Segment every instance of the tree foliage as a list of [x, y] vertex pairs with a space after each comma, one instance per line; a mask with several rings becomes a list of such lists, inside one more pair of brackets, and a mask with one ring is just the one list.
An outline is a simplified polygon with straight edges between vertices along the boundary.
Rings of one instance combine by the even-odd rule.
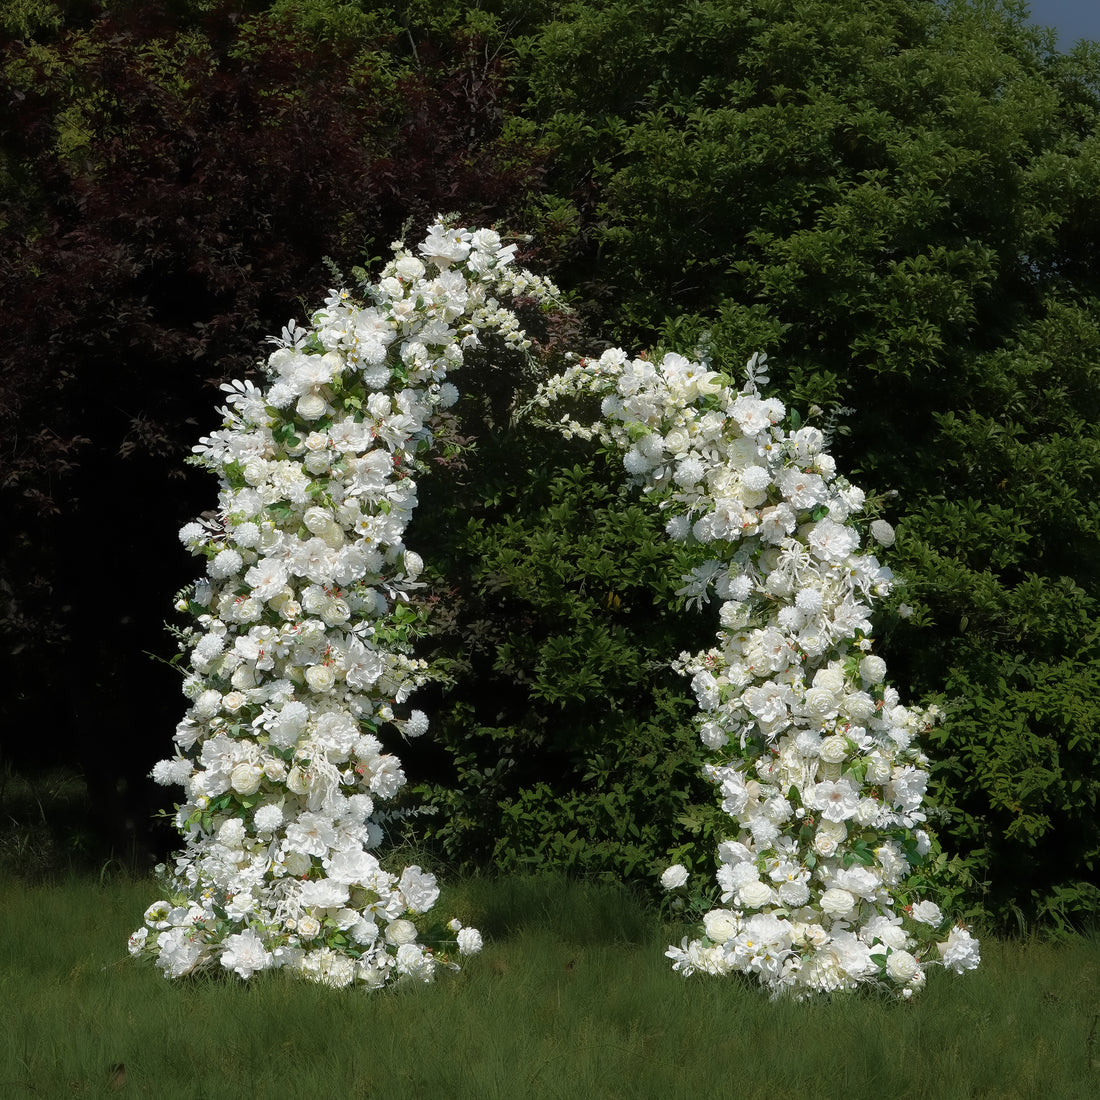
[[[182, 460], [209, 420], [220, 380], [249, 373], [266, 337], [318, 299], [332, 279], [325, 260], [348, 267], [382, 251], [408, 221], [425, 222], [442, 210], [462, 208], [477, 220], [492, 220], [539, 177], [538, 154], [511, 141], [500, 127], [506, 94], [501, 63], [465, 33], [421, 41], [414, 53], [393, 13], [337, 3], [250, 5], [219, 3], [119, 5], [89, 21], [77, 6], [71, 25], [8, 43], [0, 57], [0, 93], [5, 101], [1, 187], [4, 261], [0, 266], [0, 295], [15, 323], [0, 355], [0, 487], [10, 541], [3, 549], [0, 619], [18, 687], [4, 705], [12, 721], [27, 721], [51, 697], [59, 736], [83, 764], [111, 821], [123, 822], [111, 757], [131, 759], [130, 787], [149, 766], [144, 752], [105, 753], [101, 739], [113, 736], [124, 744], [150, 727], [170, 728], [178, 697], [173, 678], [143, 669], [142, 650], [164, 651], [158, 621], [186, 574], [171, 566], [172, 530], [206, 506], [205, 488], [180, 482]], [[8, 751], [36, 754], [36, 742], [23, 738]]]
[[1069, 922], [1091, 911], [1097, 897], [1096, 661], [1100, 364], [1095, 263], [1100, 54], [1086, 45], [1067, 57], [1051, 52], [1050, 39], [998, 5], [874, 0], [870, 3], [655, 4], [625, 0], [571, 5], [525, 45], [528, 111], [557, 145], [550, 180], [560, 202], [572, 202], [579, 249], [567, 266], [618, 338], [703, 347], [725, 364], [758, 347], [771, 352], [777, 390], [803, 408], [841, 408], [837, 457], [868, 490], [896, 493], [897, 546], [890, 561], [908, 583], [901, 597], [913, 617], [888, 621], [888, 658], [912, 697], [944, 696], [950, 713], [933, 746], [944, 845], [966, 856], [965, 871], [986, 884], [989, 910]]
[[[82, 2], [12, 8], [2, 59], [1, 292], [14, 322], [0, 365], [4, 506], [16, 538], [4, 553], [4, 618], [29, 699], [62, 684], [79, 701], [130, 680], [138, 643], [109, 621], [121, 604], [108, 582], [135, 526], [119, 501], [143, 518], [143, 546], [198, 509], [169, 477], [208, 418], [212, 381], [248, 370], [262, 338], [324, 290], [326, 255], [347, 268], [381, 250], [403, 225], [446, 209], [536, 235], [539, 264], [574, 296], [574, 329], [539, 333], [551, 353], [572, 341], [701, 350], [732, 370], [754, 350], [769, 351], [776, 392], [832, 430], [838, 463], [868, 490], [892, 497], [898, 539], [889, 562], [907, 583], [881, 626], [884, 656], [908, 699], [944, 702], [949, 716], [930, 744], [943, 842], [959, 889], [994, 918], [1076, 922], [1097, 904], [1100, 554], [1100, 307], [1095, 259], [1100, 238], [1100, 48], [1086, 44], [1064, 55], [1014, 5], [991, 0], [594, 0], [377, 3], [178, 1], [97, 9]], [[644, 818], [651, 760], [671, 760], [676, 783], [694, 766], [668, 711], [680, 689], [655, 677], [650, 695], [621, 675], [633, 637], [637, 669], [676, 647], [679, 628], [628, 587], [632, 568], [651, 576], [660, 552], [597, 455], [561, 454], [501, 429], [526, 380], [518, 376], [499, 392], [493, 418], [469, 411], [470, 471], [438, 470], [439, 496], [424, 488], [424, 530], [447, 566], [437, 583], [442, 632], [430, 645], [464, 672], [439, 705], [440, 748], [424, 762], [452, 855], [514, 865], [527, 854], [590, 869], [602, 859], [626, 874], [646, 861], [607, 823], [695, 812], [665, 804]], [[165, 606], [163, 557], [144, 563], [139, 590]], [[580, 700], [595, 680], [617, 684], [601, 744], [594, 723], [607, 694]], [[557, 769], [541, 790], [528, 761], [539, 753]], [[552, 588], [566, 561], [581, 579], [567, 592]], [[645, 858], [656, 858], [672, 833], [647, 833]], [[653, 547], [653, 562], [636, 562], [631, 546]], [[599, 809], [621, 789], [625, 811]]]

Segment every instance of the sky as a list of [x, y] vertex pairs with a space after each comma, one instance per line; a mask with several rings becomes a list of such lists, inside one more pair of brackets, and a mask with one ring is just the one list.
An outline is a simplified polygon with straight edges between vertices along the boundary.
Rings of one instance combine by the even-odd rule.
[[1054, 27], [1059, 32], [1058, 46], [1061, 51], [1070, 50], [1078, 38], [1087, 38], [1100, 41], [1100, 0], [1030, 0], [1031, 21], [1039, 25]]

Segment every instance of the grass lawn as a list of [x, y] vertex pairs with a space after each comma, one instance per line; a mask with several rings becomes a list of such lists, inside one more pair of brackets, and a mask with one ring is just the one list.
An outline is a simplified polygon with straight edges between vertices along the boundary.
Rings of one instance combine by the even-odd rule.
[[10, 880], [0, 891], [0, 992], [5, 1010], [0, 1037], [0, 1097], [126, 1096], [169, 1100], [257, 1098], [557, 1098], [729, 1097], [735, 1100], [814, 1100], [874, 1098], [1031, 1100], [1100, 1096], [1100, 940], [1093, 936], [1060, 943], [985, 941], [981, 969], [961, 977], [935, 970], [924, 993], [910, 1004], [859, 994], [808, 1004], [774, 1003], [739, 979], [680, 978], [662, 954], [673, 932], [619, 886], [550, 880], [467, 880], [448, 889], [439, 909], [482, 927], [487, 949], [433, 983], [374, 992], [326, 989], [273, 972], [246, 983], [228, 974], [169, 983], [151, 965], [130, 960], [124, 944], [156, 893], [155, 884], [124, 879], [26, 887]]

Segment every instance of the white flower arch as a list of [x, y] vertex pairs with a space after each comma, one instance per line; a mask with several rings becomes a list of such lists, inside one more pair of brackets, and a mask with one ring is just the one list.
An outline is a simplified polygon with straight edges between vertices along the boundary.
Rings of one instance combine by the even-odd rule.
[[[186, 846], [167, 873], [168, 896], [150, 906], [129, 947], [174, 977], [217, 964], [242, 976], [285, 965], [328, 984], [381, 986], [394, 977], [428, 980], [450, 957], [420, 944], [417, 924], [439, 896], [434, 878], [416, 866], [386, 872], [377, 859], [379, 809], [405, 782], [400, 763], [374, 736], [383, 722], [417, 737], [429, 726], [424, 713], [397, 714], [427, 672], [408, 652], [407, 635], [418, 614], [406, 601], [424, 564], [403, 538], [416, 504], [416, 457], [431, 446], [431, 416], [458, 398], [447, 376], [490, 333], [519, 348], [527, 339], [502, 297], [555, 298], [549, 282], [511, 267], [514, 250], [493, 231], [455, 229], [438, 222], [414, 255], [401, 244], [364, 301], [334, 290], [307, 330], [288, 325], [267, 363], [268, 387], [238, 381], [228, 385], [223, 427], [196, 446], [196, 461], [220, 477], [218, 519], [187, 524], [180, 539], [206, 562], [206, 574], [179, 600], [197, 619], [179, 638], [191, 665], [183, 686], [190, 705], [175, 734], [176, 754], [153, 769], [156, 780], [186, 789], [175, 816]], [[902, 707], [868, 641], [869, 603], [888, 589], [891, 575], [860, 544], [852, 523], [864, 496], [837, 475], [816, 428], [782, 429], [783, 405], [758, 393], [762, 358], [750, 361], [746, 388], [676, 354], [655, 364], [615, 350], [575, 365], [540, 389], [536, 408], [565, 396], [599, 396], [603, 419], [587, 428], [566, 417], [564, 430], [598, 435], [622, 448], [627, 471], [668, 515], [669, 535], [712, 545], [713, 557], [684, 580], [688, 604], [722, 600], [716, 647], [679, 658], [700, 703], [702, 740], [716, 754], [708, 771], [734, 824], [719, 852], [723, 903], [704, 917], [705, 937], [669, 951], [677, 970], [756, 973], [770, 989], [803, 993], [874, 982], [910, 993], [922, 983], [944, 917], [932, 902], [896, 905], [911, 865], [921, 857], [925, 761], [914, 739], [933, 714]], [[977, 943], [958, 927], [938, 946], [943, 963], [960, 970], [977, 964]], [[459, 954], [478, 949], [480, 935], [451, 921]], [[681, 884], [678, 867], [664, 881]]]

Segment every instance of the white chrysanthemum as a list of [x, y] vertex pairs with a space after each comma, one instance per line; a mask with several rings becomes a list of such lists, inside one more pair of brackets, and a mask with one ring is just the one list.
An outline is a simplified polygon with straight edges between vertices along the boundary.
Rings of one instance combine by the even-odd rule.
[[407, 737], [419, 737], [426, 733], [429, 727], [429, 720], [426, 714], [420, 710], [414, 709], [411, 713], [405, 724], [403, 731]]
[[217, 553], [215, 557], [208, 563], [207, 570], [211, 578], [216, 581], [224, 580], [239, 573], [243, 566], [243, 561], [239, 552], [232, 548], [225, 548]]
[[160, 785], [184, 785], [192, 774], [193, 766], [192, 761], [182, 758], [175, 758], [168, 760], [161, 760], [154, 765], [151, 775], [155, 782]]

